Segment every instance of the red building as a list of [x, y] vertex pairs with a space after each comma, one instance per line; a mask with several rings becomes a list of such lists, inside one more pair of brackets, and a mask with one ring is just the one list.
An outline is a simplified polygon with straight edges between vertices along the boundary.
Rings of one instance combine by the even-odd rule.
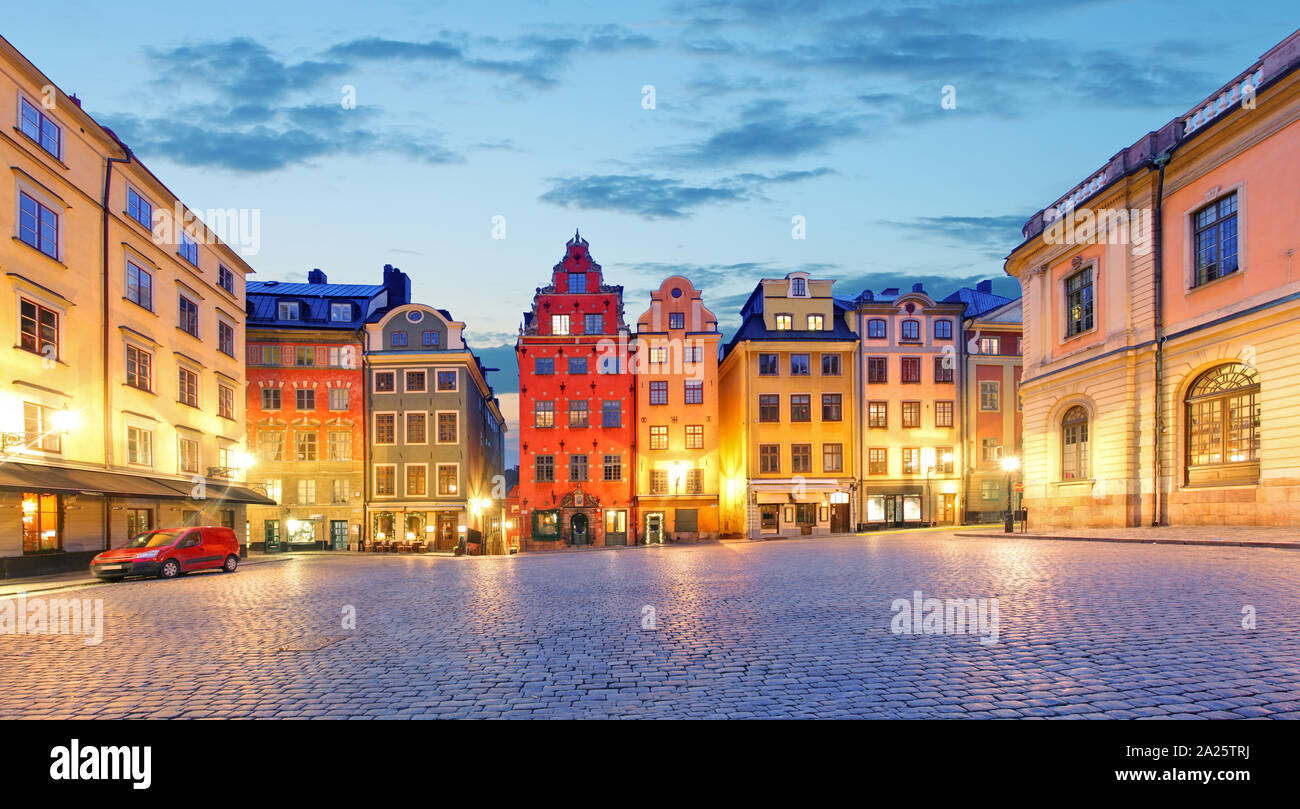
[[[1022, 370], [1021, 342], [1023, 329], [1021, 299], [1009, 300], [993, 294], [989, 282], [982, 282], [973, 290], [961, 290], [967, 310], [963, 325], [965, 356], [965, 367], [961, 376], [964, 392], [962, 422], [965, 439], [965, 493], [964, 522], [971, 523], [999, 521], [1008, 503], [1008, 489], [1020, 480], [1015, 472], [1004, 468], [1004, 458], [1019, 459], [1022, 453], [1023, 419], [1019, 393]], [[1010, 494], [1013, 507], [1019, 508], [1020, 499], [1013, 490]]]
[[554, 266], [550, 284], [537, 290], [531, 311], [526, 313], [516, 348], [520, 386], [520, 448], [519, 515], [523, 551], [546, 550], [571, 545], [619, 545], [637, 541], [632, 506], [635, 427], [633, 375], [629, 362], [628, 331], [624, 319], [622, 286], [605, 285], [600, 265], [592, 261], [587, 241], [575, 232], [560, 263]]

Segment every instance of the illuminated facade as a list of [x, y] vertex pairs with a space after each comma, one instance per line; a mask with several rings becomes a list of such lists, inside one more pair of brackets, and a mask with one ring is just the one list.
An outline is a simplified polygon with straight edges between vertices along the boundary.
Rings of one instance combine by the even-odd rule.
[[1022, 371], [1021, 342], [1021, 301], [1004, 299], [990, 294], [984, 281], [969, 303], [964, 325], [965, 354], [961, 377], [963, 393], [961, 405], [965, 453], [965, 522], [1000, 522], [1008, 501], [1008, 484], [1013, 488], [1011, 500], [1013, 509], [1020, 506], [1020, 496], [1013, 490], [1019, 478], [1003, 469], [1002, 462], [1005, 457], [1020, 457], [1023, 452], [1023, 411], [1020, 404], [1019, 389]]

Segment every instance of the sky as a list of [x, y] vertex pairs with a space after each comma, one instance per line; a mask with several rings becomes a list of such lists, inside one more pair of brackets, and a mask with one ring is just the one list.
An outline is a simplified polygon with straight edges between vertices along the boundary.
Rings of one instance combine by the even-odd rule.
[[[37, 3], [7, 9], [0, 33], [125, 142], [192, 210], [242, 209], [256, 216], [257, 236], [241, 250], [261, 280], [301, 280], [316, 266], [333, 282], [378, 283], [385, 263], [411, 274], [414, 299], [452, 312], [487, 365], [513, 430], [518, 421], [513, 346], [523, 312], [579, 227], [608, 282], [625, 286], [625, 315], [633, 324], [664, 277], [680, 272], [694, 281], [728, 333], [738, 325], [739, 308], [758, 280], [801, 270], [835, 281], [839, 297], [921, 282], [936, 297], [989, 277], [1002, 294], [1019, 294], [1001, 268], [1026, 219], [1101, 167], [1116, 152], [1195, 105], [1293, 31], [1300, 20], [1293, 2], [1160, 2], [837, 2], [833, 0], [708, 0], [657, 2], [440, 3], [423, 0], [224, 2], [163, 11], [155, 2], [62, 2], [57, 26]], [[797, 216], [806, 237], [793, 238]]]

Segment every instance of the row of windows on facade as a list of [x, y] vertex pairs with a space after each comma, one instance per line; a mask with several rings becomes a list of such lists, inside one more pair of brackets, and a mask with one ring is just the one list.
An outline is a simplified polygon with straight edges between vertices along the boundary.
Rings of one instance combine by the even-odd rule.
[[[699, 346], [684, 346], [681, 352], [683, 370], [688, 372], [703, 362], [703, 348]], [[534, 374], [540, 376], [555, 375], [555, 357], [534, 357]], [[571, 375], [585, 375], [589, 373], [589, 364], [586, 357], [569, 357], [567, 361], [567, 373]], [[649, 348], [647, 356], [651, 365], [666, 365], [669, 361], [669, 351], [667, 347], [656, 346]], [[617, 357], [601, 357], [597, 364], [596, 372], [602, 374], [613, 374], [618, 372]]]
[[[153, 353], [144, 348], [128, 344], [126, 348], [126, 384], [141, 391], [154, 393], [154, 358]], [[200, 376], [199, 372], [181, 365], [178, 369], [178, 402], [196, 408], [200, 408]], [[235, 420], [235, 390], [232, 386], [218, 383], [217, 388], [217, 413], [220, 417]]]
[[605, 334], [605, 316], [601, 314], [586, 314], [582, 316], [582, 331], [574, 331], [574, 316], [564, 314], [551, 316], [551, 335], [561, 336], [582, 334], [589, 335]]
[[[435, 464], [435, 496], [456, 496], [460, 493], [459, 480], [459, 464]], [[404, 464], [405, 482], [404, 497], [422, 497], [428, 495], [427, 464], [419, 463]], [[374, 496], [379, 497], [397, 497], [397, 464], [377, 464], [374, 468]]]
[[[137, 425], [128, 425], [126, 429], [127, 461], [128, 465], [152, 468], [155, 466], [155, 434], [153, 429]], [[177, 472], [185, 474], [199, 474], [203, 469], [201, 461], [201, 444], [198, 439], [188, 438], [182, 433], [178, 433], [177, 444], [178, 457], [177, 462]], [[218, 460], [216, 468], [211, 472], [218, 477], [233, 477], [235, 460], [239, 447], [233, 445], [218, 447]]]
[[[811, 354], [803, 353], [790, 353], [789, 358], [789, 376], [811, 376]], [[774, 353], [759, 353], [758, 358], [760, 376], [781, 376], [780, 354]], [[820, 359], [821, 376], [840, 376], [842, 372], [841, 355], [837, 353], [824, 353], [819, 355]]]
[[[552, 400], [541, 400], [534, 403], [534, 427], [543, 428], [551, 428], [556, 426], [556, 402]], [[568, 427], [585, 427], [592, 426], [590, 420], [589, 401], [584, 399], [574, 399], [569, 401], [568, 418]], [[603, 400], [601, 404], [601, 426], [607, 428], [622, 428], [622, 402], [617, 400]]]
[[[789, 470], [791, 474], [813, 473], [813, 443], [793, 443], [789, 445]], [[758, 448], [759, 468], [760, 474], [782, 474], [782, 444], [760, 444]], [[844, 469], [844, 452], [842, 443], [823, 443], [821, 471], [825, 473], [842, 473]]]
[[[901, 470], [904, 475], [930, 474], [951, 475], [954, 471], [954, 461], [953, 448], [949, 446], [933, 447], [934, 459], [931, 464], [923, 468], [923, 452], [921, 447], [901, 447]], [[867, 475], [889, 475], [889, 457], [890, 449], [886, 447], [869, 447], [867, 451]]]
[[[899, 339], [903, 342], [921, 342], [921, 326], [919, 320], [909, 318], [901, 321], [899, 325]], [[888, 321], [884, 318], [868, 318], [867, 323], [867, 329], [866, 338], [871, 339], [888, 339]], [[933, 329], [933, 335], [935, 340], [951, 340], [953, 336], [953, 321], [948, 319], [935, 319]]]
[[[301, 478], [294, 483], [292, 489], [295, 495], [294, 504], [305, 505], [323, 504], [318, 497], [318, 481], [310, 478]], [[337, 505], [348, 504], [352, 501], [353, 489], [352, 481], [342, 478], [329, 479], [329, 504]], [[260, 483], [267, 497], [280, 504], [287, 504], [283, 497], [283, 481], [277, 478], [261, 480]]]
[[272, 367], [327, 367], [347, 369], [356, 369], [359, 365], [360, 349], [355, 346], [325, 346], [303, 345], [249, 344], [248, 364], [253, 366]]
[[[556, 482], [556, 456], [552, 454], [538, 454], [533, 456], [534, 482]], [[567, 473], [569, 482], [586, 482], [591, 480], [589, 469], [589, 454], [571, 454], [567, 456], [568, 462]], [[623, 481], [623, 456], [615, 454], [606, 454], [602, 457], [601, 480], [608, 482]]]
[[[1238, 244], [1238, 196], [1235, 191], [1195, 211], [1189, 220], [1193, 238], [1193, 272], [1189, 285], [1194, 289], [1238, 271], [1239, 267]], [[1064, 288], [1066, 319], [1066, 337], [1072, 337], [1092, 330], [1095, 324], [1095, 267], [1086, 267], [1066, 277]]]

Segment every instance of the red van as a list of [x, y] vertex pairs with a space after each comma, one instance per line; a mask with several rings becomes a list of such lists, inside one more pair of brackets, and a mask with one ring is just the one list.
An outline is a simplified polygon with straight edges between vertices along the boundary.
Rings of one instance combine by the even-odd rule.
[[157, 576], [163, 578], [173, 578], [196, 570], [221, 569], [227, 572], [234, 572], [238, 568], [240, 548], [233, 530], [223, 527], [202, 526], [151, 530], [137, 535], [122, 547], [104, 552], [93, 558], [90, 568], [93, 574], [104, 581], [119, 581], [128, 576]]

